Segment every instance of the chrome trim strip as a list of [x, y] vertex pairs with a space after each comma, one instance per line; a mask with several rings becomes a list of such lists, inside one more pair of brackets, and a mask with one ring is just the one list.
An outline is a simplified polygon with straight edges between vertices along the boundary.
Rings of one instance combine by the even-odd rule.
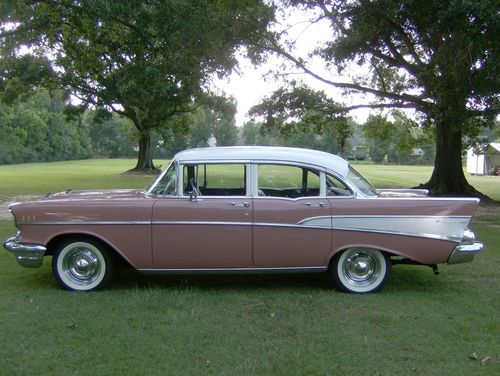
[[215, 225], [238, 226], [249, 226], [253, 224], [250, 222], [235, 222], [213, 221], [154, 221], [153, 220], [152, 225]]
[[425, 238], [439, 240], [450, 241], [455, 242], [459, 241], [456, 238], [452, 237], [441, 236], [436, 234], [423, 234], [425, 233], [420, 234], [416, 233], [400, 232], [391, 231], [373, 230], [358, 228], [338, 227], [334, 227], [331, 229], [338, 231], [346, 231], [363, 232], [379, 234], [392, 235], [405, 236], [410, 237]]
[[152, 221], [86, 221], [70, 220], [68, 221], [19, 221], [18, 224], [21, 225], [150, 225]]
[[283, 273], [292, 272], [323, 272], [327, 270], [328, 266], [315, 266], [311, 267], [278, 267], [274, 268], [270, 267], [262, 268], [263, 267], [231, 268], [192, 268], [188, 269], [180, 268], [152, 269], [136, 269], [143, 273], [169, 273], [173, 274], [194, 273], [248, 273], [285, 272]]
[[297, 224], [293, 224], [273, 223], [264, 223], [261, 222], [257, 223], [253, 223], [254, 226], [259, 227], [273, 227], [292, 228], [311, 229], [332, 230], [331, 226], [326, 227], [324, 226], [305, 225]]
[[400, 219], [403, 218], [411, 218], [409, 219], [418, 218], [437, 218], [446, 219], [450, 218], [461, 219], [470, 219], [470, 216], [449, 216], [427, 215], [333, 215], [332, 218], [375, 218], [379, 219], [396, 218]]
[[419, 200], [426, 201], [424, 200], [433, 201], [454, 201], [471, 202], [475, 202], [479, 203], [481, 199], [477, 198], [473, 198], [465, 197], [461, 198], [457, 197], [435, 197], [431, 196], [413, 197], [410, 198], [406, 197], [368, 197], [366, 196], [362, 198], [365, 200], [406, 200], [411, 199], [412, 201], [415, 200]]

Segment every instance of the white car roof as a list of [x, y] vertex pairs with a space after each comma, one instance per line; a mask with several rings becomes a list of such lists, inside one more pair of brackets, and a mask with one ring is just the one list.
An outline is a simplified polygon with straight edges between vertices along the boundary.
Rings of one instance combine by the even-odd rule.
[[325, 152], [307, 149], [283, 147], [257, 146], [238, 146], [234, 147], [214, 147], [190, 149], [178, 153], [173, 157], [177, 162], [185, 164], [187, 163], [219, 161], [271, 161], [303, 163], [325, 168], [333, 171], [343, 176], [347, 175], [348, 167], [348, 162], [342, 158]]

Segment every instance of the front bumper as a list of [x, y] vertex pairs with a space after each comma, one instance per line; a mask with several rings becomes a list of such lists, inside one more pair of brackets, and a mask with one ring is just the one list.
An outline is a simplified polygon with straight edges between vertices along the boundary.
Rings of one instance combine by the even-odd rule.
[[8, 251], [14, 253], [15, 257], [19, 264], [25, 267], [35, 268], [41, 266], [43, 262], [43, 258], [46, 251], [46, 247], [40, 245], [30, 244], [22, 244], [18, 242], [18, 236], [7, 239], [4, 244], [4, 248]]
[[473, 240], [475, 240], [475, 236], [473, 232], [467, 229], [464, 233], [462, 241], [453, 251], [448, 260], [447, 264], [454, 264], [470, 262], [473, 260], [475, 254], [481, 252], [484, 248], [483, 243], [477, 242]]

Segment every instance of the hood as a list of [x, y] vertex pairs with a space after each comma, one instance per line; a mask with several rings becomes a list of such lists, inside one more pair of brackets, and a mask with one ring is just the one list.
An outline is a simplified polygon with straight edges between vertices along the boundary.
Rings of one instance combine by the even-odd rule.
[[97, 199], [114, 199], [135, 198], [140, 197], [142, 190], [132, 189], [117, 189], [95, 190], [78, 190], [74, 191], [69, 189], [65, 192], [60, 192], [53, 194], [49, 194], [45, 197], [41, 199], [42, 201], [61, 200], [74, 200]]
[[9, 205], [9, 210], [12, 210], [21, 206], [25, 207], [28, 206], [38, 206], [43, 203], [46, 203], [50, 205], [51, 202], [72, 202], [89, 200], [129, 199], [143, 197], [144, 195], [143, 190], [131, 189], [117, 189], [95, 190], [80, 190], [74, 191], [69, 188], [66, 192], [50, 193], [37, 201], [16, 202]]

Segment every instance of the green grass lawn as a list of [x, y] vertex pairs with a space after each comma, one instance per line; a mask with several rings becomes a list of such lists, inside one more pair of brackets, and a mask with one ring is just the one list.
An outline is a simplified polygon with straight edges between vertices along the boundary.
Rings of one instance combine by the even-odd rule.
[[[98, 374], [261, 375], [496, 375], [500, 374], [500, 241], [498, 216], [490, 213], [472, 228], [487, 247], [472, 263], [440, 267], [441, 274], [435, 277], [429, 268], [413, 266], [395, 266], [388, 284], [379, 294], [355, 296], [333, 291], [325, 275], [181, 276], [144, 276], [132, 271], [119, 271], [109, 289], [93, 293], [72, 293], [61, 290], [52, 275], [48, 258], [41, 269], [26, 269], [18, 265], [11, 254], [0, 250], [0, 375], [94, 375]], [[146, 186], [152, 177], [119, 174], [134, 165], [130, 160], [93, 160], [88, 161], [8, 166], [0, 166], [0, 201], [18, 195], [42, 194], [66, 189], [128, 187], [133, 188]], [[428, 167], [374, 166], [361, 165], [357, 168], [379, 187], [407, 187], [425, 181], [432, 170]], [[474, 177], [470, 181], [479, 189], [500, 200], [500, 180]], [[0, 221], [0, 240], [15, 232], [12, 221]]]
[[[154, 178], [151, 176], [122, 174], [126, 171], [134, 167], [136, 161], [128, 159], [92, 159], [89, 160], [47, 163], [36, 163], [0, 166], [0, 199], [17, 195], [43, 195], [49, 192], [63, 191], [69, 188], [75, 189], [110, 188], [143, 188]], [[168, 161], [161, 161], [157, 163], [166, 168]]]

